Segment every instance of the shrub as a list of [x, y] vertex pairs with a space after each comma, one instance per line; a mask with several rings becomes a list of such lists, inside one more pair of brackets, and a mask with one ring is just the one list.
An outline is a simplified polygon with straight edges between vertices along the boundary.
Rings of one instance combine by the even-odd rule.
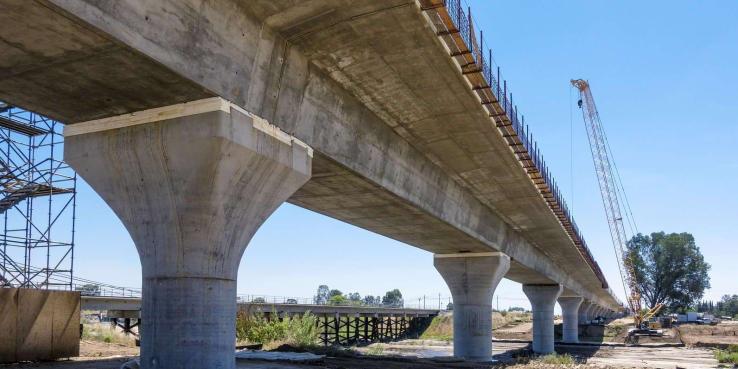
[[[719, 363], [725, 363], [738, 364], [738, 352], [731, 352], [727, 350], [716, 350], [714, 356], [715, 354], [716, 361], [717, 359]], [[736, 345], [731, 345], [734, 346]]]
[[[316, 316], [308, 312], [299, 317], [285, 318], [281, 321], [277, 319], [270, 320], [266, 319], [263, 313], [258, 313], [251, 315], [239, 312], [236, 321], [236, 332], [237, 340], [241, 342], [257, 343], [266, 344], [277, 341], [282, 341], [293, 346], [300, 347], [313, 346], [317, 338]], [[271, 313], [276, 317], [277, 313]]]
[[272, 320], [267, 320], [263, 313], [257, 313], [250, 316], [243, 313], [238, 313], [236, 321], [236, 327], [237, 339], [240, 341], [246, 341], [252, 343], [260, 343], [264, 344], [284, 339], [286, 334], [286, 325], [285, 321], [280, 322], [278, 319]]
[[288, 343], [298, 347], [308, 347], [314, 345], [318, 335], [317, 324], [317, 317], [309, 312], [305, 312], [302, 316], [289, 319], [287, 334]]
[[83, 326], [82, 339], [85, 340], [109, 343], [113, 343], [131, 346], [136, 342], [132, 336], [128, 336], [107, 324], [93, 323], [85, 323]]

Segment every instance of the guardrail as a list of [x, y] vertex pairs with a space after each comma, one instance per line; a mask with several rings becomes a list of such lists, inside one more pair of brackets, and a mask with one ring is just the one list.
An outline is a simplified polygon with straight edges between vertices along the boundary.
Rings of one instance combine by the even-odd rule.
[[493, 61], [491, 48], [485, 51], [484, 34], [480, 29], [478, 40], [470, 7], [461, 5], [463, 0], [421, 0], [422, 10], [427, 11], [435, 11], [440, 18], [438, 24], [446, 28], [438, 31], [438, 35], [450, 38], [457, 46], [452, 52], [451, 56], [464, 58], [466, 64], [462, 65], [462, 73], [466, 75], [477, 74], [487, 83], [473, 86], [482, 99], [482, 104], [489, 110], [497, 125], [534, 182], [551, 209], [558, 218], [583, 257], [602, 284], [603, 288], [607, 288], [608, 284], [598, 264], [594, 259], [570, 211], [556, 182], [547, 166], [528, 126], [519, 114], [517, 106], [513, 103], [513, 94], [508, 90], [507, 82], [501, 75], [500, 67]]

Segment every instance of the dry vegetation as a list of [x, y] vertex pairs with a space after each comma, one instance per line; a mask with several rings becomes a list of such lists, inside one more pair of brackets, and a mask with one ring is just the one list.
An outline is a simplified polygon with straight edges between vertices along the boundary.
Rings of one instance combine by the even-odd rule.
[[[429, 326], [421, 336], [421, 339], [427, 339], [449, 341], [453, 340], [453, 318], [452, 314], [444, 314], [435, 317]], [[522, 312], [492, 312], [492, 318], [493, 330], [505, 328], [531, 322], [531, 314]]]

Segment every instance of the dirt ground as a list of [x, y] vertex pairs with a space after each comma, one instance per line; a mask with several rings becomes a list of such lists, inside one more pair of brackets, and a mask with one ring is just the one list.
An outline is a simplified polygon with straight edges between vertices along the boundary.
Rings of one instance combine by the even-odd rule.
[[[384, 345], [381, 355], [342, 355], [326, 357], [322, 362], [307, 364], [294, 364], [253, 360], [237, 360], [237, 368], [264, 369], [428, 369], [455, 368], [463, 369], [502, 368], [509, 369], [553, 368], [558, 366], [534, 361], [519, 356], [527, 347], [527, 343], [515, 343], [495, 342], [494, 347], [495, 358], [503, 363], [497, 364], [486, 364], [460, 361], [450, 358], [454, 348], [448, 343], [443, 341], [417, 340], [408, 340]], [[624, 347], [557, 345], [557, 352], [571, 354], [579, 360], [580, 364], [567, 367], [584, 369], [633, 368], [717, 368], [717, 362], [713, 359], [712, 350], [701, 348], [671, 347]], [[137, 349], [120, 345], [86, 341], [82, 343], [81, 350], [85, 356], [65, 361], [0, 365], [0, 369], [117, 369], [133, 356], [138, 354]], [[101, 358], [102, 355], [116, 355], [118, 356]], [[363, 348], [365, 353], [370, 348]]]
[[103, 357], [108, 358], [121, 356], [126, 357], [139, 355], [139, 348], [134, 346], [112, 343], [108, 343], [82, 340], [80, 344], [80, 358], [98, 358]]
[[[616, 344], [594, 345], [557, 345], [557, 352], [572, 354], [580, 363], [570, 368], [714, 368], [718, 367], [711, 348], [701, 348], [700, 346], [718, 347], [732, 343], [738, 343], [738, 323], [732, 322], [715, 326], [683, 325], [673, 329], [673, 338], [655, 339], [652, 344], [641, 339], [641, 347], [627, 347]], [[455, 361], [451, 357], [454, 348], [448, 340], [406, 340], [398, 342], [372, 345], [358, 349], [360, 354], [329, 356], [320, 363], [296, 364], [250, 360], [237, 360], [237, 368], [268, 369], [368, 369], [461, 368], [466, 369], [489, 368], [503, 368], [520, 369], [557, 367], [520, 357], [529, 345], [525, 342], [494, 342], [494, 358], [502, 363], [494, 365]], [[49, 369], [117, 369], [125, 362], [139, 354], [139, 348], [124, 344], [82, 340], [80, 348], [80, 358], [55, 362], [0, 365], [0, 369], [24, 369], [28, 368]], [[532, 323], [523, 321], [511, 324], [496, 330], [494, 336], [498, 339], [529, 339]], [[618, 332], [615, 337], [603, 337], [605, 341], [618, 342], [623, 330], [607, 326], [604, 332]], [[683, 340], [687, 347], [663, 347], [663, 343], [670, 343], [674, 340]], [[627, 322], [616, 321], [610, 324], [617, 326]]]
[[681, 325], [676, 328], [683, 342], [688, 345], [702, 347], [717, 347], [722, 348], [730, 344], [738, 344], [738, 322], [733, 321], [729, 322], [723, 322], [715, 326], [707, 325], [694, 325], [696, 324]]

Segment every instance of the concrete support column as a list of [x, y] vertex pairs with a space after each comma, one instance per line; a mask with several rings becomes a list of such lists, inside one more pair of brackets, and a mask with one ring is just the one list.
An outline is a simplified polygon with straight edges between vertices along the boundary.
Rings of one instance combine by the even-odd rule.
[[592, 306], [590, 302], [586, 301], [583, 301], [580, 306], [579, 308], [578, 315], [578, 323], [582, 325], [590, 324], [589, 323], [589, 310]]
[[583, 297], [562, 297], [564, 296], [558, 298], [558, 302], [562, 309], [563, 325], [563, 342], [575, 343], [578, 342], [578, 315], [580, 306], [583, 301]]
[[492, 356], [492, 299], [495, 288], [510, 268], [510, 259], [507, 255], [497, 252], [486, 253], [436, 254], [434, 258], [434, 266], [442, 276], [449, 288], [452, 295], [454, 305], [453, 314], [454, 356], [474, 360], [489, 360]]
[[591, 325], [591, 322], [596, 316], [597, 305], [591, 304], [588, 310], [587, 311], [587, 320]]
[[557, 299], [562, 291], [562, 286], [558, 284], [554, 285], [523, 285], [523, 291], [531, 303], [533, 316], [533, 342], [532, 344], [533, 352], [539, 354], [546, 354], [554, 352], [554, 307]]
[[236, 277], [241, 256], [253, 235], [270, 214], [308, 180], [311, 174], [312, 150], [264, 121], [218, 98], [215, 98], [66, 126], [65, 158], [118, 215], [130, 234], [139, 253], [143, 275], [141, 346], [141, 367], [145, 369], [234, 369], [235, 363]]

